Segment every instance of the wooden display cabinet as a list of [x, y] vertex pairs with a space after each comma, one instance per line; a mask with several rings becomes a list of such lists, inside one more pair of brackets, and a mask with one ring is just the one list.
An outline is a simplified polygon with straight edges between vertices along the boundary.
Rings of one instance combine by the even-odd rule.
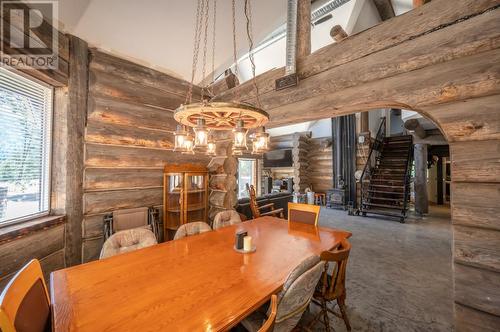
[[200, 221], [206, 222], [208, 210], [208, 170], [203, 165], [188, 164], [165, 165], [164, 172], [163, 210], [164, 240], [171, 240], [179, 226], [186, 223]]

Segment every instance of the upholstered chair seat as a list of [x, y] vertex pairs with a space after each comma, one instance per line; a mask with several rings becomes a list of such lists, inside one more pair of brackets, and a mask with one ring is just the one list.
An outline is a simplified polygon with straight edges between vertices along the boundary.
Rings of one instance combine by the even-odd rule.
[[100, 259], [113, 256], [119, 254], [143, 248], [157, 244], [157, 241], [154, 233], [147, 229], [141, 228], [135, 228], [133, 229], [125, 230], [114, 233], [111, 237], [108, 238], [104, 244], [100, 255]]
[[213, 224], [213, 228], [214, 230], [232, 225], [238, 223], [242, 222], [241, 221], [240, 215], [234, 210], [228, 210], [217, 213], [217, 214], [214, 219]]
[[[278, 295], [278, 303], [277, 312], [274, 329], [274, 332], [285, 332], [292, 331], [299, 321], [310, 302], [317, 284], [320, 278], [325, 263], [320, 261], [319, 256], [311, 256], [299, 264], [288, 276], [282, 290]], [[242, 321], [242, 325], [249, 331], [258, 331], [263, 322], [271, 313], [268, 309], [265, 315], [262, 307]]]
[[174, 236], [174, 240], [180, 239], [181, 238], [198, 234], [210, 231], [213, 229], [206, 223], [204, 222], [190, 222], [192, 223], [187, 223], [179, 227]]

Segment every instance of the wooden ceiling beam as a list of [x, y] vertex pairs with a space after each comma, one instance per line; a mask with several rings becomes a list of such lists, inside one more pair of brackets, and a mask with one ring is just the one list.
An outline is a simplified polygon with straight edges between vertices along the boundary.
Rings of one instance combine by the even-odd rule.
[[311, 54], [311, 0], [298, 0], [297, 7], [297, 38], [296, 51], [297, 59], [301, 59]]
[[[380, 80], [480, 52], [495, 49], [498, 44], [498, 21], [500, 17], [500, 8], [481, 15], [479, 14], [498, 6], [495, 0], [461, 1], [450, 7], [447, 0], [434, 0], [429, 4], [411, 11], [404, 15], [385, 22], [368, 30], [350, 37], [340, 43], [331, 44], [315, 52], [300, 62], [299, 71], [300, 84], [295, 88], [274, 92], [274, 80], [284, 74], [284, 68], [272, 70], [257, 77], [262, 107], [271, 114], [270, 126], [274, 126], [332, 116], [339, 107], [335, 98], [342, 97], [341, 90], [357, 91], [353, 87], [360, 85], [360, 89], [369, 82]], [[237, 90], [244, 101], [253, 102], [255, 92], [251, 82], [247, 82], [218, 96], [217, 100], [233, 100]], [[357, 100], [355, 92], [349, 101], [344, 100], [341, 104], [346, 107]], [[404, 107], [409, 105], [394, 104], [393, 107]], [[319, 115], [322, 107], [327, 112]], [[303, 112], [306, 108], [315, 112]], [[480, 62], [489, 61], [480, 57]], [[422, 75], [432, 75], [426, 72]], [[453, 77], [458, 76], [450, 72]]]

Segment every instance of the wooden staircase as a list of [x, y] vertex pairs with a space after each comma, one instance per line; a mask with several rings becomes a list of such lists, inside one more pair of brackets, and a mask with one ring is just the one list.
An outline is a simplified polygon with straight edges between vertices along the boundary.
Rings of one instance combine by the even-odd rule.
[[[370, 159], [368, 161], [363, 172], [362, 179], [362, 193], [360, 211], [363, 215], [372, 214], [383, 215], [398, 218], [400, 222], [404, 222], [408, 212], [410, 193], [410, 174], [413, 158], [413, 147], [412, 136], [380, 137], [377, 134], [377, 138], [372, 148], [379, 154], [375, 158], [374, 166], [369, 165]], [[370, 151], [370, 154], [375, 154], [375, 151]], [[383, 132], [385, 132], [385, 124]]]

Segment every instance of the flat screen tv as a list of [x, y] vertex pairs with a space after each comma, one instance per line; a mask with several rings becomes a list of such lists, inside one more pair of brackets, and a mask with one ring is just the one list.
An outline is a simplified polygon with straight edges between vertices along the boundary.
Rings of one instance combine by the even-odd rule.
[[285, 150], [276, 150], [270, 151], [264, 154], [264, 168], [279, 167], [292, 167], [293, 164], [292, 151], [290, 148]]

